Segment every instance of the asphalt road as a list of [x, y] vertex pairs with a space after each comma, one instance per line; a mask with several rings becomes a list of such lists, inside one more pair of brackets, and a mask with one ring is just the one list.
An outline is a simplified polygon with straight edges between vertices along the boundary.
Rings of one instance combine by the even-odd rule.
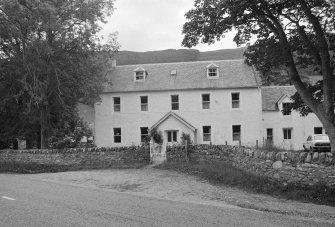
[[221, 207], [211, 206], [192, 203], [178, 202], [145, 197], [130, 195], [130, 194], [108, 191], [99, 189], [78, 187], [47, 182], [31, 179], [29, 175], [0, 174], [0, 227], [21, 226], [30, 226], [34, 227], [45, 226], [142, 226], [332, 226], [331, 223], [297, 217], [251, 210], [231, 206]]

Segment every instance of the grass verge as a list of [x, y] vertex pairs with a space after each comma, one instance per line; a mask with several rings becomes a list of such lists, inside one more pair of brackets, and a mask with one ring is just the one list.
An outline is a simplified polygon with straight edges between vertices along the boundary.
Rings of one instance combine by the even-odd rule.
[[87, 164], [65, 165], [50, 164], [28, 163], [12, 161], [0, 161], [0, 173], [19, 173], [23, 174], [46, 173], [58, 172], [75, 171], [83, 170], [104, 169], [132, 169], [141, 168], [147, 165], [149, 163], [124, 163], [102, 164]]
[[325, 183], [320, 183], [312, 186], [296, 184], [292, 183], [286, 184], [276, 181], [265, 176], [261, 176], [251, 173], [227, 163], [215, 161], [209, 162], [204, 161], [197, 163], [164, 163], [156, 168], [169, 170], [173, 170], [197, 176], [205, 180], [214, 185], [225, 185], [239, 188], [250, 192], [259, 193], [275, 196], [275, 197], [287, 199], [326, 205], [335, 206], [335, 188], [327, 186]]

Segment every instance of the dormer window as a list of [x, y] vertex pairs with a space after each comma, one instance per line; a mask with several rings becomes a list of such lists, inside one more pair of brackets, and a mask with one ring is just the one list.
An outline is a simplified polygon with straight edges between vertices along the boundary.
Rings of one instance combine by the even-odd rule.
[[283, 115], [291, 115], [292, 107], [292, 103], [282, 103], [282, 111]]
[[147, 74], [147, 73], [144, 68], [140, 67], [134, 70], [134, 81], [145, 81]]
[[135, 72], [135, 79], [136, 81], [140, 80], [144, 80], [145, 79], [145, 75], [144, 72]]
[[219, 67], [216, 65], [212, 63], [206, 67], [207, 69], [207, 78], [210, 79], [218, 78], [219, 76]]

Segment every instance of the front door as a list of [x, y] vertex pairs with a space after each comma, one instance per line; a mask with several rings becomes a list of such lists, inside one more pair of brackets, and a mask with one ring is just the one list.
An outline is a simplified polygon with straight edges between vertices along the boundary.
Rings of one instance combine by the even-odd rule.
[[293, 129], [291, 128], [284, 128], [283, 131], [283, 140], [282, 147], [287, 150], [292, 150], [293, 148]]

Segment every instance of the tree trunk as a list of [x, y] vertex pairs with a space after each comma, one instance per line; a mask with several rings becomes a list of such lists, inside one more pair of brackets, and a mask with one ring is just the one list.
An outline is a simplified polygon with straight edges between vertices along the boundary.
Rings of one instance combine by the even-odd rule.
[[321, 121], [329, 138], [331, 147], [331, 153], [335, 154], [335, 125], [332, 121], [325, 119], [318, 118], [321, 120]]
[[335, 127], [330, 127], [329, 131], [328, 129], [327, 132], [328, 136], [329, 136], [331, 148], [331, 153], [335, 154]]
[[40, 139], [41, 149], [45, 149], [49, 148], [48, 135], [48, 108], [46, 106], [42, 106], [40, 114], [40, 127], [41, 131], [40, 134]]

